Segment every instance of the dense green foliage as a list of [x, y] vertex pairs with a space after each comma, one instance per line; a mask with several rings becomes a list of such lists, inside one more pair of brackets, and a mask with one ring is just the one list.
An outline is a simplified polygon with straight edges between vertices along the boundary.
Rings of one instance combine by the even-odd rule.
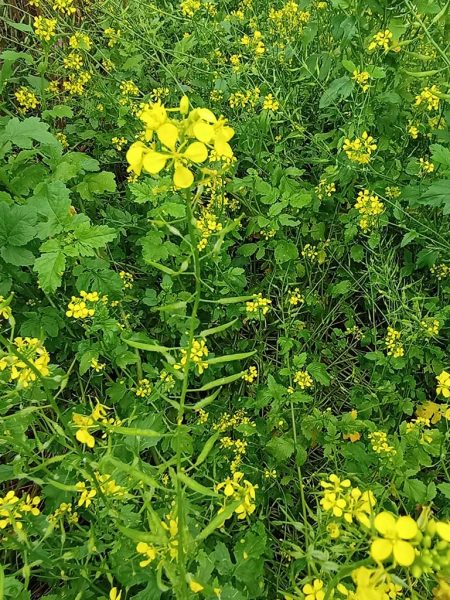
[[310, 0], [120, 1], [35, 0], [0, 5], [0, 534], [0, 599], [134, 600], [205, 599], [329, 600], [450, 599], [450, 487], [448, 450], [450, 414], [450, 3], [443, 0]]

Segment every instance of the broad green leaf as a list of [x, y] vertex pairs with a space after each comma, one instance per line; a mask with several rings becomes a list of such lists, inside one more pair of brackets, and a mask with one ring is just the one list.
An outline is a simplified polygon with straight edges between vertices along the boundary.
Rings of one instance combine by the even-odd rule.
[[354, 83], [349, 77], [345, 76], [340, 78], [333, 81], [325, 91], [322, 95], [319, 102], [319, 108], [323, 108], [327, 107], [340, 100], [344, 99], [350, 95], [354, 88]]
[[34, 238], [36, 234], [35, 226], [36, 220], [36, 215], [34, 210], [26, 206], [9, 206], [5, 203], [0, 203], [0, 246], [22, 246], [26, 244]]
[[327, 371], [327, 370], [324, 364], [319, 362], [312, 362], [307, 366], [307, 370], [311, 375], [314, 379], [323, 385], [328, 386], [331, 382], [331, 378]]
[[48, 130], [49, 126], [36, 117], [31, 117], [21, 120], [15, 117], [10, 119], [0, 137], [0, 146], [4, 143], [8, 141], [21, 148], [31, 149], [34, 141], [44, 144], [62, 148], [59, 142]]
[[266, 448], [267, 452], [275, 458], [279, 462], [284, 462], [293, 455], [295, 448], [294, 444], [294, 440], [288, 437], [283, 436], [274, 438], [266, 444]]
[[93, 225], [93, 226], [86, 222], [84, 222], [77, 226], [74, 231], [75, 240], [74, 245], [79, 255], [87, 257], [96, 255], [95, 254], [94, 250], [104, 247], [116, 237], [116, 232], [111, 228], [105, 225]]
[[95, 195], [102, 194], [106, 192], [110, 193], [116, 191], [116, 185], [114, 173], [104, 171], [97, 173], [89, 174], [84, 177], [81, 183], [76, 186], [75, 188], [84, 200], [93, 200]]
[[277, 243], [275, 250], [275, 259], [278, 264], [281, 264], [290, 260], [295, 260], [298, 256], [298, 249], [296, 245], [292, 242], [287, 240], [282, 240]]
[[61, 285], [62, 277], [64, 273], [66, 262], [64, 252], [60, 251], [58, 252], [51, 252], [42, 254], [35, 262], [34, 269], [38, 274], [39, 284], [43, 291], [47, 293], [53, 293]]

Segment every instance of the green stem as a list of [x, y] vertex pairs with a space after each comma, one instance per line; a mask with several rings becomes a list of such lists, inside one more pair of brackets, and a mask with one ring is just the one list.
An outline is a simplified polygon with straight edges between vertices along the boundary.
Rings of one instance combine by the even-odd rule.
[[[194, 295], [194, 301], [190, 318], [187, 347], [186, 361], [182, 386], [179, 403], [177, 422], [178, 433], [177, 438], [176, 469], [177, 475], [182, 472], [181, 439], [181, 430], [183, 423], [185, 408], [185, 404], [189, 381], [189, 374], [191, 363], [190, 359], [196, 324], [197, 314], [200, 302], [201, 290], [200, 260], [198, 251], [193, 218], [192, 206], [193, 202], [191, 189], [186, 191], [186, 215], [194, 265], [195, 288]], [[179, 529], [178, 561], [180, 573], [180, 590], [182, 599], [186, 598], [187, 594], [186, 572], [184, 542], [185, 515], [184, 512], [184, 491], [181, 480], [177, 477], [176, 487], [177, 497], [177, 510]]]

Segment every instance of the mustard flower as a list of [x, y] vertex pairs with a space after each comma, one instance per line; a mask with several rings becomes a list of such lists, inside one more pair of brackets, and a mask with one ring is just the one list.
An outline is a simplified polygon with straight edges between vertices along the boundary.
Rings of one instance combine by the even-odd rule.
[[36, 36], [43, 41], [50, 41], [54, 37], [56, 29], [57, 23], [57, 19], [48, 19], [41, 16], [36, 16], [34, 19], [33, 25]]
[[305, 595], [305, 600], [324, 600], [325, 596], [324, 583], [321, 579], [315, 579], [312, 584], [307, 584], [303, 586], [302, 590]]
[[375, 539], [372, 543], [370, 552], [373, 559], [378, 562], [385, 562], [392, 554], [394, 559], [400, 566], [411, 566], [415, 559], [414, 545], [409, 540], [413, 540], [419, 531], [417, 524], [410, 516], [395, 517], [392, 513], [385, 511], [376, 516], [374, 522], [374, 527], [382, 536]]
[[450, 398], [450, 373], [446, 371], [442, 371], [442, 373], [436, 377], [437, 382], [438, 384], [436, 390], [437, 395], [441, 395], [445, 398]]

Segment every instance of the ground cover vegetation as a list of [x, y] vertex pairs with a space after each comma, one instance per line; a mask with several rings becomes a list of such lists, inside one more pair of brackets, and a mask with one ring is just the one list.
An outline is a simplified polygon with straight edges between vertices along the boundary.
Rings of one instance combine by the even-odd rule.
[[441, 0], [163, 0], [157, 3], [134, 0], [5, 0], [0, 7], [0, 540], [0, 598], [66, 600], [250, 599], [289, 600], [450, 600], [450, 488], [448, 448], [450, 416], [450, 76], [450, 1]]

